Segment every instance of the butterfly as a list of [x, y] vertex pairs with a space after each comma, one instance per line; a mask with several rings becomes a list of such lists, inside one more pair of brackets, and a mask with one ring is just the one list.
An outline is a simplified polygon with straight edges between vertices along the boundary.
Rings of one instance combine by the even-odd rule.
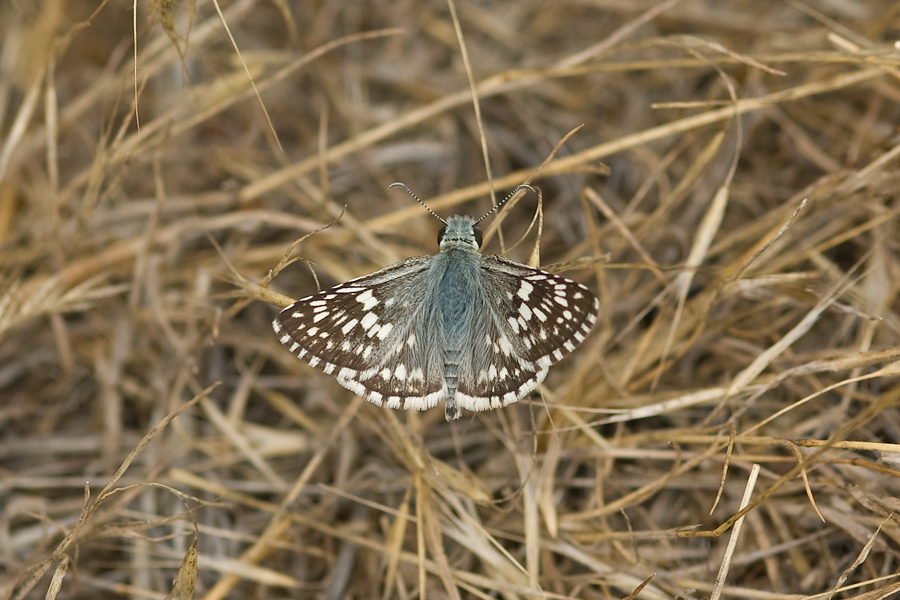
[[311, 366], [334, 376], [341, 385], [376, 405], [392, 408], [426, 410], [444, 401], [447, 421], [458, 419], [462, 410], [483, 411], [508, 405], [526, 396], [544, 380], [550, 367], [576, 348], [587, 336], [595, 322], [600, 302], [588, 288], [574, 281], [497, 256], [479, 254], [482, 235], [476, 224], [505, 203], [526, 185], [518, 186], [505, 200], [478, 220], [468, 216], [439, 217], [403, 184], [395, 183], [444, 223], [438, 238], [440, 251], [436, 255], [406, 259], [388, 267], [306, 297], [285, 308], [272, 322], [280, 343]]

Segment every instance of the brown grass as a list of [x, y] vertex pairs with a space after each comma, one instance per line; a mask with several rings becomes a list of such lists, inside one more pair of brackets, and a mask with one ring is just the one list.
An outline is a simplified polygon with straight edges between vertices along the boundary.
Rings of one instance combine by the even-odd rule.
[[[477, 120], [457, 34], [446, 2], [261, 2], [139, 2], [136, 77], [129, 3], [49, 0], [0, 4], [0, 598], [237, 598], [855, 598], [884, 598], [900, 591], [900, 410], [900, 238], [898, 231], [900, 84], [900, 8], [887, 0], [856, 2], [460, 2], [456, 8], [481, 112]], [[403, 180], [438, 212], [482, 214], [491, 206], [482, 143], [487, 149], [497, 196], [528, 179], [544, 193], [540, 258], [599, 291], [603, 307], [592, 336], [525, 402], [447, 424], [441, 409], [403, 414], [372, 406], [289, 355], [268, 325], [281, 303], [325, 287], [411, 256], [434, 253], [438, 222], [389, 183]], [[486, 251], [500, 254], [518, 242], [536, 213], [537, 197], [529, 193], [508, 211]], [[509, 255], [525, 262], [537, 240], [533, 230]], [[535, 176], [559, 140], [581, 125]]]

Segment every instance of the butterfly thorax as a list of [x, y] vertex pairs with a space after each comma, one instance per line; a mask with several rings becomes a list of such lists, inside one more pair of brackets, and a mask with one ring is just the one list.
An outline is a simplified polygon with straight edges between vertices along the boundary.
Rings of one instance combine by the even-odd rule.
[[435, 297], [436, 306], [447, 347], [454, 350], [460, 349], [463, 341], [462, 335], [470, 324], [472, 313], [475, 307], [475, 300], [483, 286], [479, 255], [471, 251], [453, 249], [442, 252], [435, 260], [436, 274], [440, 276]]
[[454, 354], [462, 350], [463, 339], [462, 335], [470, 323], [475, 301], [483, 286], [480, 258], [478, 251], [479, 242], [476, 238], [475, 220], [467, 216], [455, 216], [450, 218], [440, 235], [440, 253], [434, 257], [432, 269], [433, 276], [438, 282], [434, 296], [446, 347]]

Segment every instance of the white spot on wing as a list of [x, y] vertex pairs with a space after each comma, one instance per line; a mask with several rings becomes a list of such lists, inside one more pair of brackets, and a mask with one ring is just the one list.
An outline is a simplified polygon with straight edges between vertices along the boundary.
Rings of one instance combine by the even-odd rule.
[[393, 323], [387, 323], [383, 325], [379, 331], [377, 336], [380, 340], [384, 340], [390, 333], [393, 328]]
[[510, 316], [509, 318], [508, 316], [508, 321], [514, 332], [515, 333], [519, 333], [519, 325], [518, 320], [514, 317]]
[[365, 396], [366, 390], [363, 384], [356, 381], [351, 380], [343, 379], [339, 376], [338, 380], [341, 385], [360, 396]]
[[367, 330], [378, 320], [378, 316], [373, 312], [369, 312], [364, 316], [360, 322], [360, 324], [363, 328]]
[[520, 281], [520, 287], [517, 295], [524, 301], [528, 300], [531, 292], [533, 291], [534, 287], [532, 284], [525, 280]]
[[367, 289], [359, 295], [354, 298], [359, 302], [363, 304], [363, 310], [370, 311], [375, 305], [379, 304], [379, 300], [376, 298], [374, 296], [371, 289]]
[[522, 318], [527, 321], [531, 319], [532, 314], [530, 309], [527, 304], [522, 303], [519, 307], [518, 311]]

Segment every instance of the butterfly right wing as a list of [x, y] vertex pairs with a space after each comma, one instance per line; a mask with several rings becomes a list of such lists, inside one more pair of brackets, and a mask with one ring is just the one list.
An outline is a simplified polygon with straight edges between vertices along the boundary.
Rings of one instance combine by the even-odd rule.
[[418, 257], [404, 260], [384, 269], [301, 299], [281, 312], [272, 323], [280, 341], [294, 354], [312, 366], [336, 377], [339, 383], [367, 400], [380, 406], [423, 410], [434, 406], [447, 395], [443, 377], [443, 360], [439, 346], [427, 338], [429, 330], [429, 273], [432, 257]]
[[457, 401], [463, 409], [479, 411], [505, 406], [520, 399], [533, 390], [544, 380], [551, 365], [559, 361], [585, 339], [595, 322], [600, 303], [588, 288], [572, 280], [499, 257], [489, 255], [482, 258], [482, 270], [484, 281], [483, 306], [474, 309], [470, 340], [464, 345], [470, 351], [460, 368]]

